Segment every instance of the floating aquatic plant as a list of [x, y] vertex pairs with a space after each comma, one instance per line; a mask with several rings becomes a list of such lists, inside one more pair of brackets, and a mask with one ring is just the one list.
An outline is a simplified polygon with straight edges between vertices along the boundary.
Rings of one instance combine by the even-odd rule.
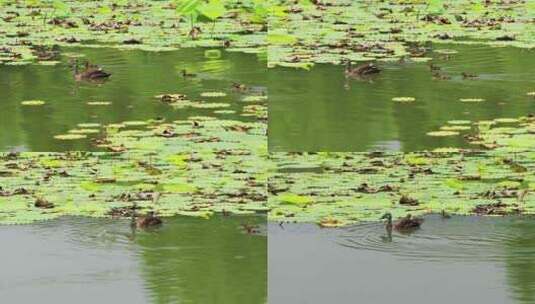
[[227, 95], [226, 93], [222, 92], [202, 92], [201, 95], [203, 97], [223, 97]]
[[440, 137], [450, 136], [454, 136], [459, 135], [459, 132], [450, 130], [442, 130], [440, 131], [433, 131], [425, 133], [429, 136]]
[[39, 100], [28, 100], [26, 101], [22, 101], [21, 104], [25, 106], [40, 106], [45, 104], [45, 101]]
[[54, 138], [60, 140], [74, 140], [83, 139], [87, 137], [85, 134], [77, 134], [71, 133], [73, 134], [65, 134], [55, 135]]
[[413, 97], [396, 97], [392, 98], [393, 101], [401, 103], [410, 103], [415, 101], [416, 99]]
[[111, 104], [111, 102], [101, 101], [91, 101], [86, 103], [88, 104], [86, 105], [95, 106], [106, 106]]
[[482, 98], [460, 98], [459, 101], [467, 103], [473, 103], [482, 102], [486, 100]]

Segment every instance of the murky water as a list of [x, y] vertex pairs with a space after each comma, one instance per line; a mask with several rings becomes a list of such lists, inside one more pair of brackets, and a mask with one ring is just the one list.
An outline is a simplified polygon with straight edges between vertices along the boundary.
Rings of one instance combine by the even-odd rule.
[[[31, 151], [97, 150], [88, 140], [62, 141], [53, 139], [54, 135], [63, 134], [74, 128], [80, 123], [116, 123], [133, 120], [144, 120], [162, 117], [172, 121], [198, 115], [207, 115], [245, 121], [253, 119], [239, 116], [243, 104], [238, 103], [240, 93], [232, 89], [232, 82], [245, 84], [254, 91], [265, 91], [266, 65], [264, 57], [250, 54], [221, 52], [221, 58], [206, 58], [204, 49], [186, 49], [169, 52], [152, 52], [114, 49], [110, 48], [67, 48], [62, 50], [61, 63], [55, 66], [28, 65], [24, 66], [0, 66], [0, 151], [14, 150]], [[226, 110], [237, 110], [236, 114], [214, 114], [214, 109], [174, 109], [153, 97], [158, 94], [173, 93], [187, 94], [193, 100], [201, 100], [200, 93], [209, 91], [223, 91], [229, 95], [216, 101], [232, 103]], [[112, 75], [109, 80], [101, 84], [75, 81], [68, 52], [86, 56], [78, 59], [82, 63], [86, 60], [99, 65]], [[33, 107], [20, 105], [23, 100], [44, 100], [46, 105]], [[107, 106], [91, 106], [86, 103], [93, 101], [112, 102]], [[184, 69], [197, 77], [182, 77], [180, 72]]]
[[208, 220], [183, 217], [168, 218], [160, 229], [149, 232], [137, 231], [133, 234], [128, 220], [65, 217], [60, 219], [29, 225], [0, 227], [0, 235], [3, 245], [0, 254], [0, 291], [3, 303], [29, 303], [36, 302], [57, 303], [107, 303], [111, 302], [134, 303], [266, 303], [267, 257], [267, 238], [265, 232], [254, 235], [247, 234], [241, 227], [242, 223], [256, 224], [265, 227], [265, 217], [218, 217]]
[[[428, 63], [379, 63], [384, 72], [365, 80], [345, 79], [343, 66], [317, 65], [310, 71], [281, 68], [269, 69], [270, 102], [269, 107], [269, 151], [359, 151], [376, 150], [413, 151], [448, 146], [467, 146], [461, 136], [440, 138], [427, 136], [427, 132], [436, 131], [450, 120], [484, 120], [505, 117], [517, 117], [535, 112], [535, 100], [525, 94], [535, 90], [535, 75], [531, 72], [535, 66], [535, 51], [512, 48], [491, 48], [486, 46], [436, 45], [432, 49], [452, 49], [459, 52], [446, 59], [445, 55], [430, 51], [425, 55], [434, 58], [433, 64], [440, 67], [439, 73], [449, 76], [449, 80], [434, 80]], [[409, 104], [395, 103], [391, 98], [400, 96], [416, 97], [416, 101]], [[459, 98], [484, 98], [485, 102], [475, 103], [459, 102]], [[476, 79], [463, 79], [461, 72], [478, 75]]]
[[335, 299], [337, 303], [390, 303], [409, 298], [411, 303], [428, 303], [432, 297], [432, 303], [533, 303], [535, 299], [535, 220], [531, 217], [507, 217], [503, 218], [475, 217], [453, 217], [445, 220], [437, 216], [428, 216], [421, 230], [409, 235], [394, 233], [390, 239], [381, 223], [362, 224], [341, 229], [322, 229], [310, 224], [270, 224], [268, 230], [269, 298], [271, 303], [327, 303]]

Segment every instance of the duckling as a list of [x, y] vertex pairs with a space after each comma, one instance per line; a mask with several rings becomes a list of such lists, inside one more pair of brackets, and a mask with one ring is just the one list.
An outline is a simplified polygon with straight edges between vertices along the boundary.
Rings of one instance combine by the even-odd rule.
[[432, 71], [436, 71], [441, 70], [441, 67], [438, 66], [432, 63], [428, 63], [430, 64], [428, 65], [430, 70]]
[[407, 214], [407, 216], [401, 219], [395, 223], [393, 225], [392, 221], [392, 217], [391, 213], [386, 213], [380, 218], [383, 219], [387, 219], [386, 226], [385, 226], [387, 230], [391, 230], [393, 227], [396, 231], [403, 232], [411, 232], [417, 229], [419, 229], [424, 220], [420, 218], [412, 218], [411, 214]]
[[523, 203], [529, 191], [528, 189], [523, 189], [525, 190], [519, 191], [517, 193], [517, 200], [519, 203]]
[[37, 197], [35, 201], [34, 206], [38, 208], [48, 209], [50, 208], [54, 208], [54, 204], [41, 197]]
[[51, 47], [42, 46], [38, 45], [34, 45], [32, 48], [34, 53], [40, 61], [44, 61], [57, 60], [59, 56], [60, 52], [59, 47], [58, 45], [54, 45]]
[[147, 228], [151, 227], [160, 226], [163, 222], [155, 213], [151, 211], [151, 212], [147, 213], [147, 215], [139, 217], [136, 219], [135, 224], [137, 228]]
[[375, 74], [381, 72], [381, 69], [374, 64], [372, 63], [368, 63], [359, 65], [355, 67], [352, 67], [352, 65], [351, 61], [347, 61], [344, 73], [346, 77], [357, 77]]
[[255, 234], [259, 233], [258, 227], [259, 226], [246, 223], [242, 223], [241, 225], [244, 230], [247, 234]]
[[193, 39], [191, 40], [196, 40], [198, 37], [202, 32], [201, 28], [197, 26], [193, 26], [188, 35]]
[[197, 75], [193, 73], [188, 73], [186, 69], [182, 69], [181, 74], [183, 78], [192, 77], [196, 77]]
[[237, 91], [242, 91], [242, 92], [247, 90], [247, 86], [243, 84], [234, 82], [232, 84], [232, 88]]
[[438, 73], [440, 72], [437, 72], [433, 73], [433, 79], [438, 80], [449, 80], [452, 78], [449, 76], [444, 74]]
[[475, 78], [479, 77], [477, 75], [468, 73], [466, 72], [462, 72], [461, 74], [463, 78], [464, 79]]
[[409, 52], [412, 58], [413, 57], [424, 57], [427, 51], [425, 48], [413, 48], [415, 49], [410, 49]]
[[90, 64], [88, 61], [85, 63], [85, 67], [83, 71], [79, 71], [78, 68], [78, 63], [79, 62], [75, 61], [74, 66], [74, 77], [76, 81], [87, 80], [99, 80], [106, 79], [111, 76], [111, 73], [106, 72], [102, 70], [103, 69], [95, 65]]

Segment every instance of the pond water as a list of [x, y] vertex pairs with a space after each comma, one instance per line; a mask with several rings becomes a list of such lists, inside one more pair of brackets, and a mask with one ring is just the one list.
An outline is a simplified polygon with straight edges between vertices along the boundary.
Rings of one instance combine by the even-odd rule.
[[[161, 116], [169, 121], [200, 115], [207, 115], [244, 121], [253, 120], [239, 115], [242, 104], [234, 102], [240, 94], [231, 88], [233, 82], [245, 84], [253, 90], [265, 92], [266, 60], [263, 55], [236, 53], [222, 51], [219, 58], [204, 55], [206, 50], [201, 48], [162, 52], [154, 52], [135, 50], [120, 50], [113, 48], [77, 48], [62, 48], [61, 62], [54, 66], [33, 65], [19, 66], [0, 66], [0, 151], [35, 151], [98, 150], [90, 144], [91, 135], [87, 140], [63, 141], [54, 139], [55, 135], [64, 134], [73, 129], [80, 123], [117, 123], [125, 121], [154, 119]], [[153, 97], [157, 94], [179, 93], [188, 95], [193, 101], [202, 100], [200, 92], [222, 91], [228, 94], [225, 98], [218, 98], [217, 102], [228, 102], [232, 105], [224, 110], [235, 110], [237, 114], [214, 114], [215, 109], [198, 109], [190, 108], [174, 109]], [[81, 64], [87, 60], [102, 67], [106, 71], [112, 73], [110, 79], [103, 83], [78, 82], [74, 80], [70, 54], [83, 55], [78, 59]], [[47, 103], [42, 106], [24, 106], [20, 103], [26, 100], [42, 100]], [[91, 106], [86, 103], [93, 101], [111, 102], [110, 105]], [[189, 73], [196, 74], [196, 77], [182, 77], [180, 72], [184, 69]]]
[[[166, 218], [163, 226], [155, 231], [132, 231], [128, 220], [67, 217], [31, 225], [5, 226], [0, 229], [0, 237], [5, 245], [0, 252], [0, 293], [4, 303], [30, 303], [34, 302], [61, 303], [108, 303], [112, 302], [135, 303], [267, 303], [267, 238], [265, 232], [265, 217], [257, 216], [249, 217], [241, 216], [229, 217], [217, 216], [209, 220], [186, 217]], [[244, 223], [259, 225], [264, 232], [257, 234], [247, 234], [240, 226]]]
[[389, 239], [382, 223], [367, 223], [340, 229], [322, 229], [310, 224], [285, 224], [281, 227], [277, 223], [268, 224], [268, 295], [271, 303], [328, 303], [335, 299], [337, 303], [389, 303], [402, 302], [409, 297], [411, 303], [445, 303], [533, 303], [535, 299], [535, 237], [535, 222], [533, 218], [507, 217], [503, 218], [455, 216], [447, 220], [437, 216], [427, 216], [421, 230], [409, 235], [394, 233]]
[[[309, 71], [286, 68], [269, 68], [268, 82], [270, 90], [269, 117], [269, 151], [361, 151], [374, 150], [415, 151], [447, 146], [466, 147], [462, 136], [446, 137], [430, 137], [425, 133], [438, 130], [450, 120], [484, 120], [507, 117], [518, 117], [535, 112], [535, 100], [525, 94], [535, 90], [535, 75], [531, 72], [535, 67], [535, 51], [507, 47], [495, 48], [479, 45], [434, 45], [426, 55], [433, 58], [433, 64], [442, 69], [436, 72], [449, 76], [449, 80], [434, 79], [428, 63], [378, 63], [384, 71], [366, 79], [345, 79], [344, 67], [327, 64], [316, 65]], [[416, 97], [414, 102], [405, 104], [392, 101], [392, 97]], [[460, 102], [460, 98], [484, 98], [485, 102]], [[458, 52], [450, 55], [435, 52], [441, 48]], [[473, 79], [461, 77], [462, 72], [478, 75]]]

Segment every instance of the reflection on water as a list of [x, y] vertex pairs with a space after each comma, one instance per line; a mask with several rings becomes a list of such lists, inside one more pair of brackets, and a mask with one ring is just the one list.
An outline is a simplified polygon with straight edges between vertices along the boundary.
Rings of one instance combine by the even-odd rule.
[[[286, 224], [282, 228], [275, 224], [269, 225], [269, 297], [276, 303], [324, 303], [330, 297], [337, 297], [341, 303], [354, 303], [355, 298], [364, 303], [385, 303], [397, 301], [410, 295], [411, 303], [428, 303], [431, 297], [434, 303], [534, 303], [535, 296], [535, 219], [531, 217], [507, 217], [503, 218], [463, 217], [455, 216], [449, 219], [443, 219], [438, 216], [428, 216], [421, 229], [409, 235], [393, 233], [391, 242], [387, 240], [384, 226], [380, 223], [365, 223], [341, 229], [319, 229], [315, 225], [299, 224]], [[308, 285], [312, 293], [296, 295], [292, 293]]]
[[402, 257], [417, 260], [441, 261], [448, 260], [455, 260], [479, 262], [499, 262], [514, 253], [516, 259], [526, 259], [531, 260], [531, 254], [535, 254], [535, 247], [518, 248], [514, 251], [508, 250], [502, 245], [524, 238], [529, 231], [535, 231], [535, 221], [530, 222], [526, 219], [504, 218], [497, 222], [495, 218], [475, 217], [455, 217], [448, 219], [443, 219], [437, 216], [428, 216], [423, 228], [409, 235], [393, 233], [391, 242], [384, 241], [382, 237], [386, 235], [383, 225], [379, 223], [362, 224], [343, 229], [339, 237], [338, 244], [360, 250], [365, 249], [386, 252]]
[[[206, 91], [224, 91], [229, 95], [217, 102], [231, 102], [230, 110], [237, 110], [237, 114], [220, 114], [221, 117], [242, 120], [252, 120], [239, 115], [242, 105], [232, 101], [239, 100], [239, 93], [231, 90], [232, 82], [243, 83], [249, 86], [265, 85], [265, 58], [259, 58], [255, 55], [222, 52], [221, 58], [205, 58], [204, 49], [187, 49], [169, 52], [124, 51], [108, 48], [64, 48], [60, 65], [52, 66], [29, 65], [25, 66], [0, 66], [0, 130], [0, 150], [5, 151], [9, 149], [35, 151], [95, 150], [87, 140], [68, 142], [53, 139], [53, 135], [64, 134], [80, 123], [115, 123], [131, 120], [145, 120], [163, 116], [169, 120], [183, 119], [195, 115], [218, 115], [213, 113], [214, 109], [179, 109], [173, 110], [170, 106], [157, 101], [153, 96], [165, 93], [179, 93], [186, 94], [194, 100], [200, 100], [199, 94]], [[78, 59], [81, 63], [87, 60], [99, 65], [112, 74], [109, 80], [101, 84], [74, 81], [72, 68], [69, 63], [68, 53], [74, 53], [86, 56]], [[44, 100], [47, 104], [37, 107], [21, 106], [21, 100]], [[109, 106], [88, 106], [87, 101], [103, 101], [112, 102]], [[197, 76], [183, 78], [180, 71], [184, 70]]]
[[[451, 76], [450, 80], [434, 80], [428, 63], [380, 63], [384, 71], [367, 81], [345, 79], [342, 66], [317, 65], [310, 71], [281, 68], [269, 69], [268, 81], [270, 90], [269, 117], [269, 147], [271, 151], [364, 151], [369, 150], [414, 151], [444, 146], [466, 146], [461, 136], [442, 138], [426, 136], [427, 132], [437, 130], [449, 120], [483, 120], [504, 117], [519, 117], [535, 111], [535, 102], [525, 94], [535, 89], [535, 75], [531, 72], [535, 66], [535, 51], [512, 48], [492, 48], [485, 46], [435, 45], [435, 49], [451, 48], [459, 52], [446, 59], [443, 55], [431, 52], [426, 55], [434, 58], [433, 64], [441, 68], [440, 73]], [[393, 102], [392, 97], [409, 96], [417, 98], [413, 104], [403, 104]], [[485, 98], [485, 103], [462, 103], [459, 98]], [[463, 79], [461, 72], [479, 75], [477, 79]]]
[[3, 242], [0, 258], [0, 291], [2, 302], [11, 303], [53, 302], [60, 303], [111, 303], [266, 303], [266, 253], [267, 241], [265, 235], [249, 235], [241, 230], [241, 223], [254, 223], [265, 226], [265, 217], [216, 217], [210, 220], [180, 217], [167, 219], [161, 229], [150, 232], [137, 231], [134, 238], [128, 220], [120, 220], [65, 217], [57, 220], [30, 225], [0, 227], [0, 238]]
[[140, 255], [142, 275], [145, 281], [145, 286], [149, 290], [154, 303], [266, 303], [267, 240], [265, 235], [247, 235], [241, 228], [240, 223], [253, 221], [258, 224], [263, 224], [266, 218], [230, 218], [218, 217], [209, 222], [190, 218], [185, 218], [167, 223], [156, 235], [150, 233], [136, 234], [136, 243], [141, 249]]

